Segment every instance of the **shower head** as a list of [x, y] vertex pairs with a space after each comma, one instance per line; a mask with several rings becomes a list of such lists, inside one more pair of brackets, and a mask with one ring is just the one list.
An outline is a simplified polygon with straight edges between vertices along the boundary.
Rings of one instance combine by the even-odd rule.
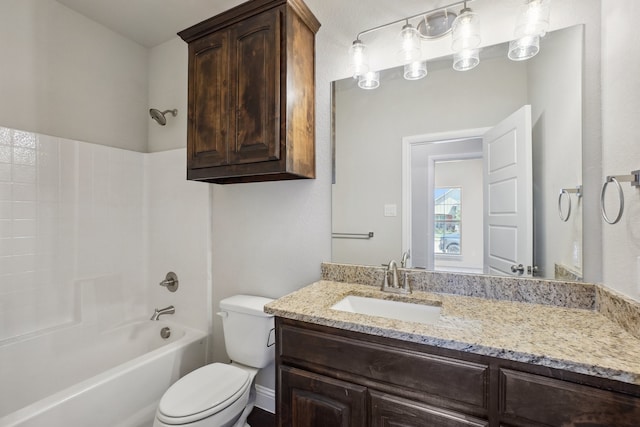
[[178, 111], [177, 109], [169, 110], [162, 111], [162, 112], [157, 109], [153, 108], [149, 110], [149, 113], [152, 119], [162, 126], [166, 125], [166, 119], [165, 114], [167, 113], [171, 113], [175, 118], [177, 115]]

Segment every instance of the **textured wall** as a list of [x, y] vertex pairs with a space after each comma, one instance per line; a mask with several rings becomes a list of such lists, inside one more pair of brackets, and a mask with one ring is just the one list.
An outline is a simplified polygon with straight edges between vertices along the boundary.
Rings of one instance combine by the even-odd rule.
[[0, 69], [0, 125], [55, 136], [140, 151], [147, 151], [147, 74], [148, 50], [63, 6], [54, 0], [3, 0], [0, 4], [0, 55], [3, 65]]
[[[633, 0], [603, 0], [602, 63], [603, 174], [602, 183], [606, 175], [623, 175], [640, 168], [640, 143], [638, 139], [640, 132], [640, 81], [637, 76], [640, 65], [640, 59], [636, 53], [640, 44], [640, 35], [637, 30], [636, 16], [640, 13], [640, 3]], [[603, 224], [604, 258], [604, 271], [603, 282], [635, 299], [640, 301], [640, 190], [631, 186], [627, 183], [621, 183], [625, 196], [625, 212], [620, 222], [615, 225]], [[611, 184], [608, 190], [607, 206], [610, 217], [615, 217], [617, 210], [616, 188]]]

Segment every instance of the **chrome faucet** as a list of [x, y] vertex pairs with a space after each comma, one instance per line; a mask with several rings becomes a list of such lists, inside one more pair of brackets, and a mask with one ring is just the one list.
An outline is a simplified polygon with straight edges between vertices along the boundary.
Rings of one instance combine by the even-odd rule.
[[401, 267], [403, 268], [407, 267], [407, 262], [410, 257], [410, 254], [408, 250], [404, 252], [403, 252], [401, 260]]
[[[384, 273], [383, 286], [382, 284], [381, 290], [385, 292], [402, 293], [404, 294], [411, 293], [411, 290], [408, 279], [405, 274], [401, 281], [399, 277], [398, 269], [397, 268], [397, 264], [395, 260], [391, 260], [388, 265]], [[389, 276], [391, 276], [391, 283], [389, 283]]]
[[150, 320], [155, 321], [159, 320], [160, 315], [173, 314], [175, 313], [175, 307], [172, 305], [169, 306], [161, 309], [155, 308], [154, 312]]

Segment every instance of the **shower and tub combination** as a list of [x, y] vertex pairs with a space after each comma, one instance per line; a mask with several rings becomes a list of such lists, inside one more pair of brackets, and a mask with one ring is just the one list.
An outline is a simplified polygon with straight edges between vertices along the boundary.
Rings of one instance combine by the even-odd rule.
[[[3, 368], [0, 402], [0, 426], [41, 427], [85, 426], [102, 427], [136, 427], [149, 425], [153, 420], [158, 402], [165, 392], [176, 380], [204, 364], [206, 333], [163, 321], [142, 320], [104, 331], [91, 326], [77, 325], [26, 339], [0, 348], [0, 364]], [[163, 339], [160, 333], [168, 327], [171, 331], [170, 337]]]
[[[183, 249], [166, 254], [167, 241], [181, 249], [181, 241], [200, 247], [209, 244], [197, 227], [193, 232], [175, 226], [175, 218], [189, 215], [192, 223], [208, 223], [208, 189], [184, 181], [184, 149], [149, 154], [0, 127], [0, 288], [0, 427], [70, 427], [81, 426], [114, 427], [139, 427], [151, 425], [159, 399], [176, 380], [206, 363], [210, 310], [207, 304], [207, 251], [183, 255]], [[159, 280], [152, 280], [168, 262], [185, 272], [177, 293], [167, 292], [178, 288], [177, 276], [169, 275], [157, 287]], [[166, 202], [180, 196], [186, 207]], [[160, 214], [155, 206], [166, 206]]]

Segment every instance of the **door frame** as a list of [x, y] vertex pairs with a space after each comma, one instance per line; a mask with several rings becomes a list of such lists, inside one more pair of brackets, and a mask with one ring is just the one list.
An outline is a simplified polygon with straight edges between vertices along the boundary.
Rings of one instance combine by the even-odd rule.
[[[413, 262], [410, 251], [412, 246], [411, 229], [412, 215], [411, 211], [412, 177], [412, 147], [481, 138], [492, 127], [484, 127], [408, 136], [402, 138], [402, 222], [402, 252], [408, 252], [410, 256], [406, 267], [413, 267]], [[466, 153], [444, 154], [432, 155], [428, 157], [427, 190], [433, 193], [435, 186], [435, 162], [445, 160], [482, 158], [482, 152], [471, 151]], [[434, 270], [434, 255], [432, 245], [428, 246], [426, 270]], [[433, 211], [427, 210], [427, 223], [433, 223]], [[433, 231], [428, 227], [427, 240], [433, 240]]]

